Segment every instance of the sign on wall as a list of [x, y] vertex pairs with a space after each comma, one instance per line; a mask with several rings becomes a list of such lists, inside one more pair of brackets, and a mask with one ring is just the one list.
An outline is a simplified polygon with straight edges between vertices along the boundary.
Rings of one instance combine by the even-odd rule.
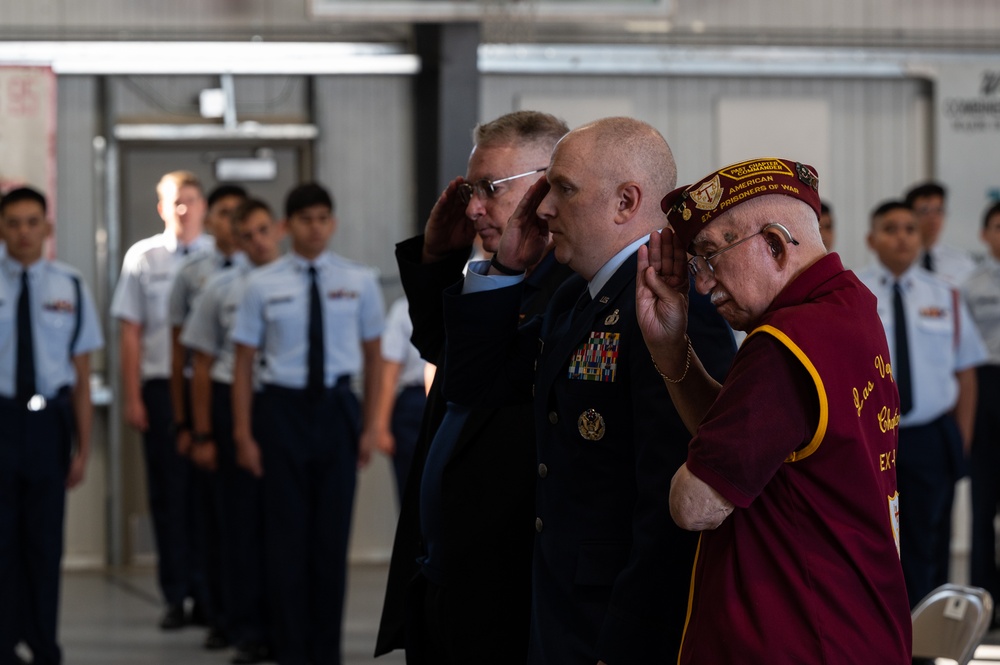
[[[44, 192], [48, 198], [50, 218], [55, 219], [56, 86], [56, 78], [50, 67], [16, 66], [0, 66], [0, 194], [18, 186], [29, 185]], [[50, 253], [54, 251], [54, 239], [50, 246]]]
[[982, 250], [978, 240], [982, 214], [989, 205], [1000, 199], [1000, 65], [1000, 61], [943, 66], [938, 68], [935, 90], [936, 121], [936, 176], [948, 189], [948, 223], [943, 231], [947, 241], [972, 250]]

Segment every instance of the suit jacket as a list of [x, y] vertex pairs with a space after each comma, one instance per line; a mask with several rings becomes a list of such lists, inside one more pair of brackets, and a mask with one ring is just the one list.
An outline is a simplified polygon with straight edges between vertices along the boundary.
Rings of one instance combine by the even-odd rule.
[[[459, 288], [449, 289], [444, 302], [448, 341], [445, 386], [449, 399], [474, 405], [483, 401], [532, 399], [538, 451], [531, 637], [528, 663], [557, 665], [594, 665], [599, 659], [617, 665], [676, 662], [685, 618], [692, 567], [698, 535], [678, 528], [669, 516], [669, 481], [686, 458], [690, 436], [670, 400], [665, 385], [652, 366], [635, 314], [635, 253], [616, 272], [594, 300], [577, 312], [577, 302], [587, 284], [575, 275], [554, 295], [544, 316], [517, 329], [518, 286], [462, 296]], [[708, 371], [721, 380], [736, 352], [731, 331], [705, 297], [692, 293], [687, 333]]]
[[[448, 618], [454, 634], [466, 636], [469, 651], [482, 654], [481, 663], [525, 662], [528, 639], [534, 507], [535, 445], [530, 404], [496, 408], [490, 406], [471, 410], [444, 471], [442, 488], [447, 560], [443, 562], [450, 596], [456, 609]], [[424, 554], [419, 519], [421, 481], [428, 452], [447, 405], [441, 390], [445, 337], [441, 299], [444, 288], [460, 280], [468, 251], [457, 252], [440, 263], [421, 265], [422, 235], [398, 244], [396, 255], [414, 326], [412, 340], [424, 358], [440, 366], [431, 390], [401, 507], [375, 656], [406, 646], [409, 663], [420, 662], [418, 628], [407, 610], [408, 601], [420, 603], [419, 558]], [[528, 319], [540, 314], [554, 291], [572, 272], [549, 256], [527, 280], [517, 310]]]

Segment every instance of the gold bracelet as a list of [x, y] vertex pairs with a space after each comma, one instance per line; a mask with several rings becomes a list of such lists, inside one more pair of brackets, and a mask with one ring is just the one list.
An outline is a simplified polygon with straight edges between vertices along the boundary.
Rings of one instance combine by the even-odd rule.
[[690, 366], [692, 351], [692, 346], [689, 337], [685, 333], [685, 337], [687, 344], [686, 364], [682, 376], [678, 379], [671, 379], [660, 370], [657, 365], [655, 359], [651, 358], [653, 366], [656, 371], [666, 382], [674, 384], [682, 382], [686, 377]]

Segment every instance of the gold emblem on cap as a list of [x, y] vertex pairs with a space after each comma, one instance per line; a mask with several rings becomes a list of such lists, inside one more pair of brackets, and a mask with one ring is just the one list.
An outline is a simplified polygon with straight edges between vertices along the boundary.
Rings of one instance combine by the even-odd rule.
[[578, 418], [578, 431], [583, 438], [590, 441], [598, 441], [602, 439], [606, 430], [604, 417], [595, 410], [591, 408], [584, 411]]
[[691, 199], [696, 203], [696, 207], [701, 210], [713, 210], [717, 207], [723, 196], [723, 190], [717, 173], [710, 181], [702, 184], [690, 192]]
[[606, 317], [604, 323], [606, 325], [614, 325], [618, 323], [620, 319], [619, 313], [619, 309], [616, 308], [613, 313]]
[[687, 221], [691, 218], [692, 214], [690, 210], [690, 209], [685, 208], [683, 211], [682, 216], [684, 221]]

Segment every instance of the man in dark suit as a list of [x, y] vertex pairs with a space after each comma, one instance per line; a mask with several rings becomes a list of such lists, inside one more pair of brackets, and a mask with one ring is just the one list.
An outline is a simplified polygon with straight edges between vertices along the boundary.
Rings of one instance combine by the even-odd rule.
[[[525, 663], [528, 639], [534, 510], [535, 446], [530, 404], [465, 409], [444, 401], [440, 371], [430, 392], [421, 433], [401, 505], [376, 655], [405, 647], [408, 665], [493, 664]], [[397, 259], [414, 326], [412, 340], [426, 360], [440, 364], [445, 344], [441, 302], [442, 290], [460, 280], [477, 232], [486, 252], [496, 252], [504, 226], [536, 174], [547, 166], [552, 149], [568, 129], [563, 122], [545, 113], [518, 111], [477, 126], [466, 178], [456, 178], [443, 192], [428, 221], [424, 234], [398, 244]], [[537, 260], [527, 280], [517, 311], [528, 319], [541, 313], [555, 289], [572, 273], [549, 253]]]
[[[535, 665], [641, 665], [674, 662], [680, 645], [697, 537], [674, 526], [667, 501], [671, 475], [685, 457], [689, 434], [670, 402], [664, 382], [682, 379], [658, 375], [638, 327], [635, 312], [636, 251], [666, 222], [658, 203], [675, 185], [676, 167], [664, 137], [648, 124], [629, 118], [607, 118], [570, 132], [555, 148], [546, 176], [531, 186], [509, 222], [493, 260], [471, 265], [464, 283], [447, 291], [444, 304], [448, 341], [445, 385], [448, 398], [466, 404], [518, 400], [531, 401], [538, 448], [531, 630], [528, 663]], [[523, 272], [545, 252], [551, 237], [556, 259], [576, 272], [552, 298], [542, 318], [517, 326]], [[705, 299], [693, 298], [687, 334], [709, 371], [721, 378], [735, 352], [731, 331]]]

